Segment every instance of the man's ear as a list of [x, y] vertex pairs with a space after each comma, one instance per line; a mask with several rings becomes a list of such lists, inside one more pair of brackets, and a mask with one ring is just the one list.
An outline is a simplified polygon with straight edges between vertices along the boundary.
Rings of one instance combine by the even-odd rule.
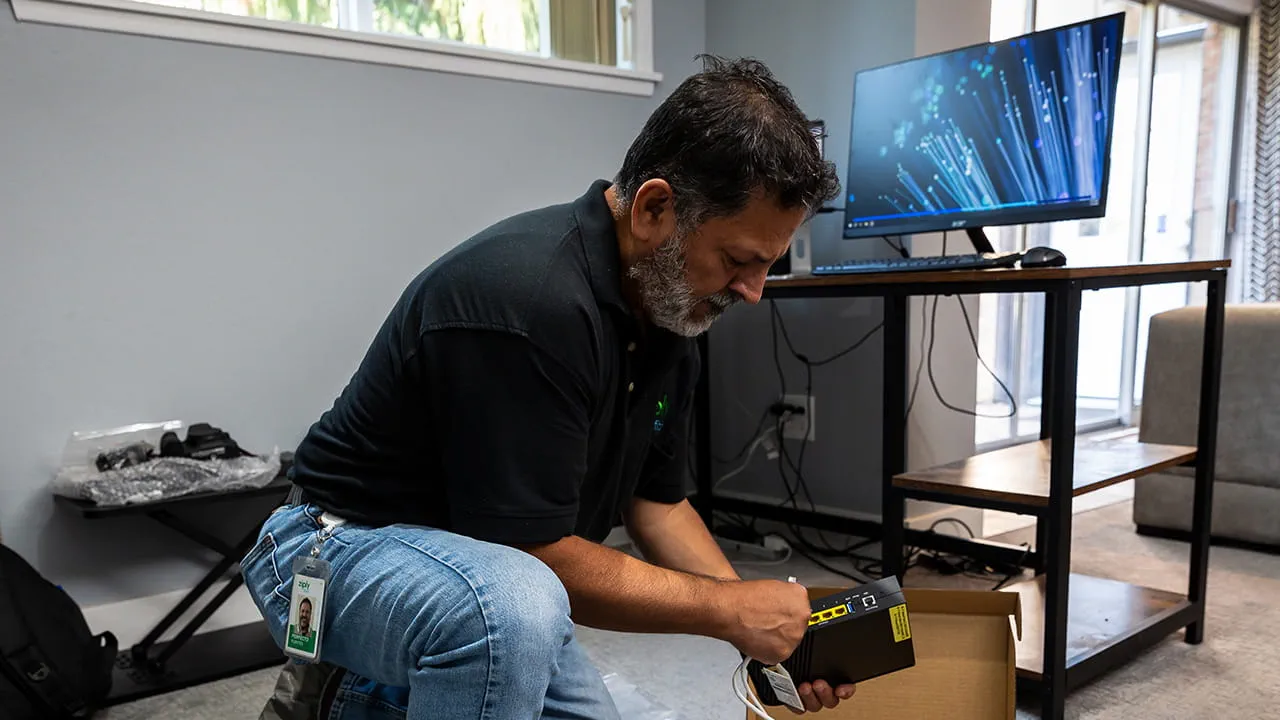
[[631, 234], [639, 250], [650, 251], [655, 249], [676, 232], [676, 220], [673, 190], [667, 181], [660, 179], [649, 179], [639, 187], [631, 204]]

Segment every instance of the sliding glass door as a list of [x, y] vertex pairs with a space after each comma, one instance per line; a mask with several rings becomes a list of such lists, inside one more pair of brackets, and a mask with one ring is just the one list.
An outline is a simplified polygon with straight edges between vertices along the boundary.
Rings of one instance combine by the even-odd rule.
[[[1225, 255], [1240, 31], [1237, 25], [1196, 15], [1164, 2], [1133, 0], [992, 0], [992, 41], [1118, 12], [1126, 16], [1110, 163], [1107, 215], [1101, 219], [1005, 228], [990, 233], [999, 250], [1046, 246], [1061, 249], [1073, 265], [1093, 265], [1219, 257]], [[1121, 289], [1088, 293], [1082, 303], [1077, 423], [1083, 429], [1131, 423], [1140, 407], [1147, 322], [1153, 314], [1198, 300], [1186, 285], [1142, 289]], [[981, 297], [980, 340], [984, 356], [1009, 389], [1008, 395], [980, 365], [978, 380], [979, 417], [975, 440], [983, 448], [1038, 436], [1041, 396], [1043, 301], [1040, 295]]]
[[[1223, 257], [1227, 249], [1233, 145], [1241, 35], [1239, 28], [1164, 4], [1159, 10], [1159, 41], [1156, 48], [1150, 140], [1141, 259], [1150, 262], [1172, 262]], [[1142, 289], [1138, 306], [1133, 395], [1135, 409], [1140, 408], [1148, 326], [1151, 316], [1170, 309], [1203, 302], [1204, 285], [1200, 284], [1153, 286]]]

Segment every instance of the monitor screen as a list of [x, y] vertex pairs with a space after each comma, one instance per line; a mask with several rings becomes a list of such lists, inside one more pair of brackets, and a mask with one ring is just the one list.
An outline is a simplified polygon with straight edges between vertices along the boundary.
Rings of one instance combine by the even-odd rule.
[[855, 82], [845, 214], [844, 237], [851, 238], [1100, 217], [1105, 214], [1115, 94], [1122, 48], [1123, 13], [998, 42], [973, 46], [858, 72]]

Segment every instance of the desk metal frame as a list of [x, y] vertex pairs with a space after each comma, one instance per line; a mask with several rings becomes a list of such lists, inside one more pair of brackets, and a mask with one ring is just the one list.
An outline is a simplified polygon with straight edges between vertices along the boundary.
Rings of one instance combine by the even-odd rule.
[[[284, 498], [290, 487], [289, 481], [281, 475], [264, 487], [225, 492], [198, 493], [150, 503], [105, 507], [63, 496], [55, 496], [55, 501], [72, 509], [87, 519], [101, 519], [140, 515], [148, 517], [218, 554], [220, 558], [188, 593], [138, 643], [117, 655], [116, 674], [108, 704], [117, 704], [283, 663], [285, 658], [265, 630], [265, 623], [207, 633], [203, 643], [192, 638], [208, 620], [243, 584], [243, 577], [238, 571], [238, 562], [250, 550], [257, 538], [262, 523], [256, 523], [231, 545], [175, 514], [174, 509], [200, 507], [249, 498]], [[217, 582], [231, 573], [230, 579], [169, 641], [161, 643], [160, 639]], [[178, 656], [184, 646], [188, 652]]]
[[[703, 373], [700, 383], [696, 431], [697, 493], [694, 503], [709, 526], [715, 509], [882, 540], [884, 575], [904, 576], [904, 544], [1032, 568], [1045, 576], [1044, 664], [1040, 684], [1043, 719], [1058, 720], [1064, 716], [1066, 693], [1102, 672], [1124, 662], [1154, 642], [1185, 626], [1185, 641], [1194, 645], [1203, 641], [1211, 508], [1216, 445], [1227, 262], [1124, 267], [1107, 269], [1001, 270], [955, 273], [954, 279], [943, 273], [897, 273], [878, 281], [852, 277], [846, 283], [829, 278], [775, 282], [766, 286], [766, 299], [881, 297], [884, 301], [884, 380], [882, 464], [882, 523], [714, 496], [710, 442], [709, 348], [706, 336], [702, 337]], [[1084, 291], [1184, 282], [1207, 282], [1208, 288], [1204, 332], [1189, 582], [1186, 603], [1087, 661], [1070, 666], [1067, 658], [1069, 589], [1077, 378], [1081, 304]], [[907, 470], [906, 414], [909, 389], [908, 299], [913, 296], [993, 294], [997, 293], [1042, 293], [1046, 294], [1043, 375], [1044, 400], [1040, 436], [1051, 443], [1049, 504], [1041, 507], [897, 487], [893, 478]], [[904, 513], [907, 498], [1035, 515], [1036, 547], [1030, 554], [1023, 548], [906, 529]]]

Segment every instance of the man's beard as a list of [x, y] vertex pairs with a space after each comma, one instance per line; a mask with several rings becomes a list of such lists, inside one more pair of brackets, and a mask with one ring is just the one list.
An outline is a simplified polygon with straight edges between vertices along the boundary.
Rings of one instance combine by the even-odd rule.
[[[705, 298], [696, 297], [687, 278], [686, 259], [686, 233], [678, 232], [657, 248], [652, 255], [637, 262], [628, 272], [628, 276], [637, 281], [645, 311], [655, 325], [682, 336], [695, 337], [707, 331], [718, 317], [740, 300], [739, 295], [727, 290]], [[695, 318], [693, 314], [697, 306], [704, 299], [710, 307], [702, 318]]]

